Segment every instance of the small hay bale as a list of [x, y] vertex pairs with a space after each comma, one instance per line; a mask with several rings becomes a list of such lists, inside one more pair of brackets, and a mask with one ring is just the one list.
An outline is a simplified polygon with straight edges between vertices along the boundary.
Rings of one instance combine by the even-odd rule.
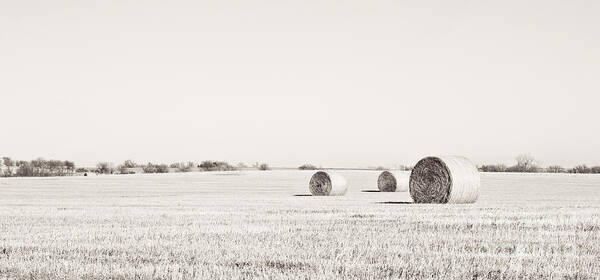
[[404, 192], [408, 191], [408, 177], [403, 174], [399, 172], [395, 172], [393, 173], [389, 171], [383, 171], [379, 176], [377, 181], [378, 189], [382, 192]]
[[345, 178], [338, 174], [333, 173], [329, 173], [322, 171], [317, 171], [311, 178], [309, 183], [309, 187], [310, 191], [313, 196], [341, 196], [345, 195], [347, 188], [346, 182]]
[[409, 185], [411, 197], [415, 203], [473, 203], [479, 198], [480, 176], [476, 167], [467, 158], [456, 156], [445, 156], [443, 157], [428, 157], [421, 160], [415, 166], [411, 172]]

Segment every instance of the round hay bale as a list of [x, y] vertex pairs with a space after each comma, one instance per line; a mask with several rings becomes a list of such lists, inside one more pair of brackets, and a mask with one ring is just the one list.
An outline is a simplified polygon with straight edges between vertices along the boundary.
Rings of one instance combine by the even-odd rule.
[[415, 203], [473, 203], [479, 198], [480, 176], [476, 167], [467, 158], [456, 156], [444, 156], [442, 157], [427, 157], [421, 160], [416, 164], [411, 173], [409, 185], [411, 197]]
[[408, 189], [408, 177], [401, 173], [397, 172], [383, 171], [379, 176], [377, 181], [378, 189], [382, 192], [406, 192]]
[[345, 178], [338, 174], [333, 173], [329, 173], [322, 171], [317, 171], [311, 178], [309, 183], [309, 187], [310, 191], [313, 196], [340, 196], [345, 195], [347, 189], [346, 182]]

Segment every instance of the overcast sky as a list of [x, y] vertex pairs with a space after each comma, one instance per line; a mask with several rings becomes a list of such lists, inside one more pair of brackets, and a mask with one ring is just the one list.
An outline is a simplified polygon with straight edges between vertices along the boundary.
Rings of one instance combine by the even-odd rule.
[[426, 155], [465, 155], [478, 164], [502, 162], [510, 165], [517, 154], [529, 153], [545, 165], [556, 163], [569, 166], [581, 163], [600, 166], [600, 1], [172, 1], [109, 1], [23, 0], [0, 2], [0, 155], [26, 160], [39, 157], [73, 160], [83, 166], [106, 160], [117, 163], [130, 158], [140, 162], [166, 162], [209, 159], [245, 162], [265, 161], [275, 166], [295, 166], [308, 162], [325, 166], [357, 166], [411, 164]]

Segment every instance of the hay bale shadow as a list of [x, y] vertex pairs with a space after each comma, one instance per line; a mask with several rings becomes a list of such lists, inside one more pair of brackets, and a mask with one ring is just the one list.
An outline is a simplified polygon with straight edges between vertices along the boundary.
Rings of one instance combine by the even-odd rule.
[[414, 202], [397, 201], [386, 201], [384, 202], [376, 202], [376, 204], [404, 204], [402, 205], [410, 204], [414, 204]]
[[361, 190], [361, 192], [372, 193], [378, 193], [382, 191], [378, 190]]
[[313, 195], [310, 194], [296, 194], [292, 196], [296, 197], [309, 197]]

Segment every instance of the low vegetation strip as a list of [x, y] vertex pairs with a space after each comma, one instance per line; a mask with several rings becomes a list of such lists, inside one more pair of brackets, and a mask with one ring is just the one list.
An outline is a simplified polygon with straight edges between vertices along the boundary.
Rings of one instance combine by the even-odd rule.
[[[149, 173], [173, 173], [197, 171], [229, 171], [253, 169], [265, 171], [272, 169], [267, 163], [256, 163], [249, 167], [242, 162], [234, 166], [224, 161], [203, 161], [199, 164], [191, 161], [185, 162], [177, 162], [169, 164], [150, 162], [146, 164], [138, 164], [131, 160], [127, 160], [116, 166], [110, 162], [100, 162], [94, 167], [76, 167], [74, 161], [64, 160], [47, 160], [40, 158], [31, 161], [13, 160], [9, 157], [3, 157], [0, 161], [0, 177], [35, 177], [85, 175], [89, 173], [100, 174], [126, 174]], [[517, 165], [507, 166], [503, 164], [486, 164], [479, 166], [479, 171], [484, 172], [540, 173], [565, 173], [588, 174], [600, 174], [600, 166], [589, 167], [583, 164], [568, 169], [558, 165], [553, 165], [541, 168], [534, 158], [528, 155], [521, 155], [516, 157]], [[346, 168], [324, 168], [330, 170], [386, 170], [391, 168], [379, 167]], [[303, 164], [296, 169], [301, 170], [320, 170], [325, 169], [311, 164]], [[411, 171], [412, 166], [396, 165], [393, 171]]]
[[4, 167], [0, 169], [0, 176], [7, 177], [35, 177], [58, 176], [64, 176], [73, 175], [75, 172], [75, 166], [74, 162], [66, 160], [65, 161], [59, 160], [47, 160], [40, 158], [29, 161], [15, 161], [8, 157], [3, 157], [2, 160]]
[[[61, 176], [86, 175], [89, 173], [109, 175], [110, 174], [162, 173], [200, 171], [235, 171], [241, 169], [248, 169], [247, 165], [240, 163], [235, 167], [224, 161], [203, 161], [197, 165], [195, 162], [178, 162], [170, 164], [148, 162], [147, 164], [138, 164], [131, 160], [127, 160], [117, 166], [110, 162], [98, 162], [94, 168], [76, 167], [74, 162], [70, 161], [52, 160], [47, 160], [40, 158], [31, 161], [13, 160], [9, 157], [3, 157], [0, 161], [0, 177], [38, 177]], [[257, 163], [252, 166], [253, 169], [265, 171], [271, 169], [267, 163]]]

